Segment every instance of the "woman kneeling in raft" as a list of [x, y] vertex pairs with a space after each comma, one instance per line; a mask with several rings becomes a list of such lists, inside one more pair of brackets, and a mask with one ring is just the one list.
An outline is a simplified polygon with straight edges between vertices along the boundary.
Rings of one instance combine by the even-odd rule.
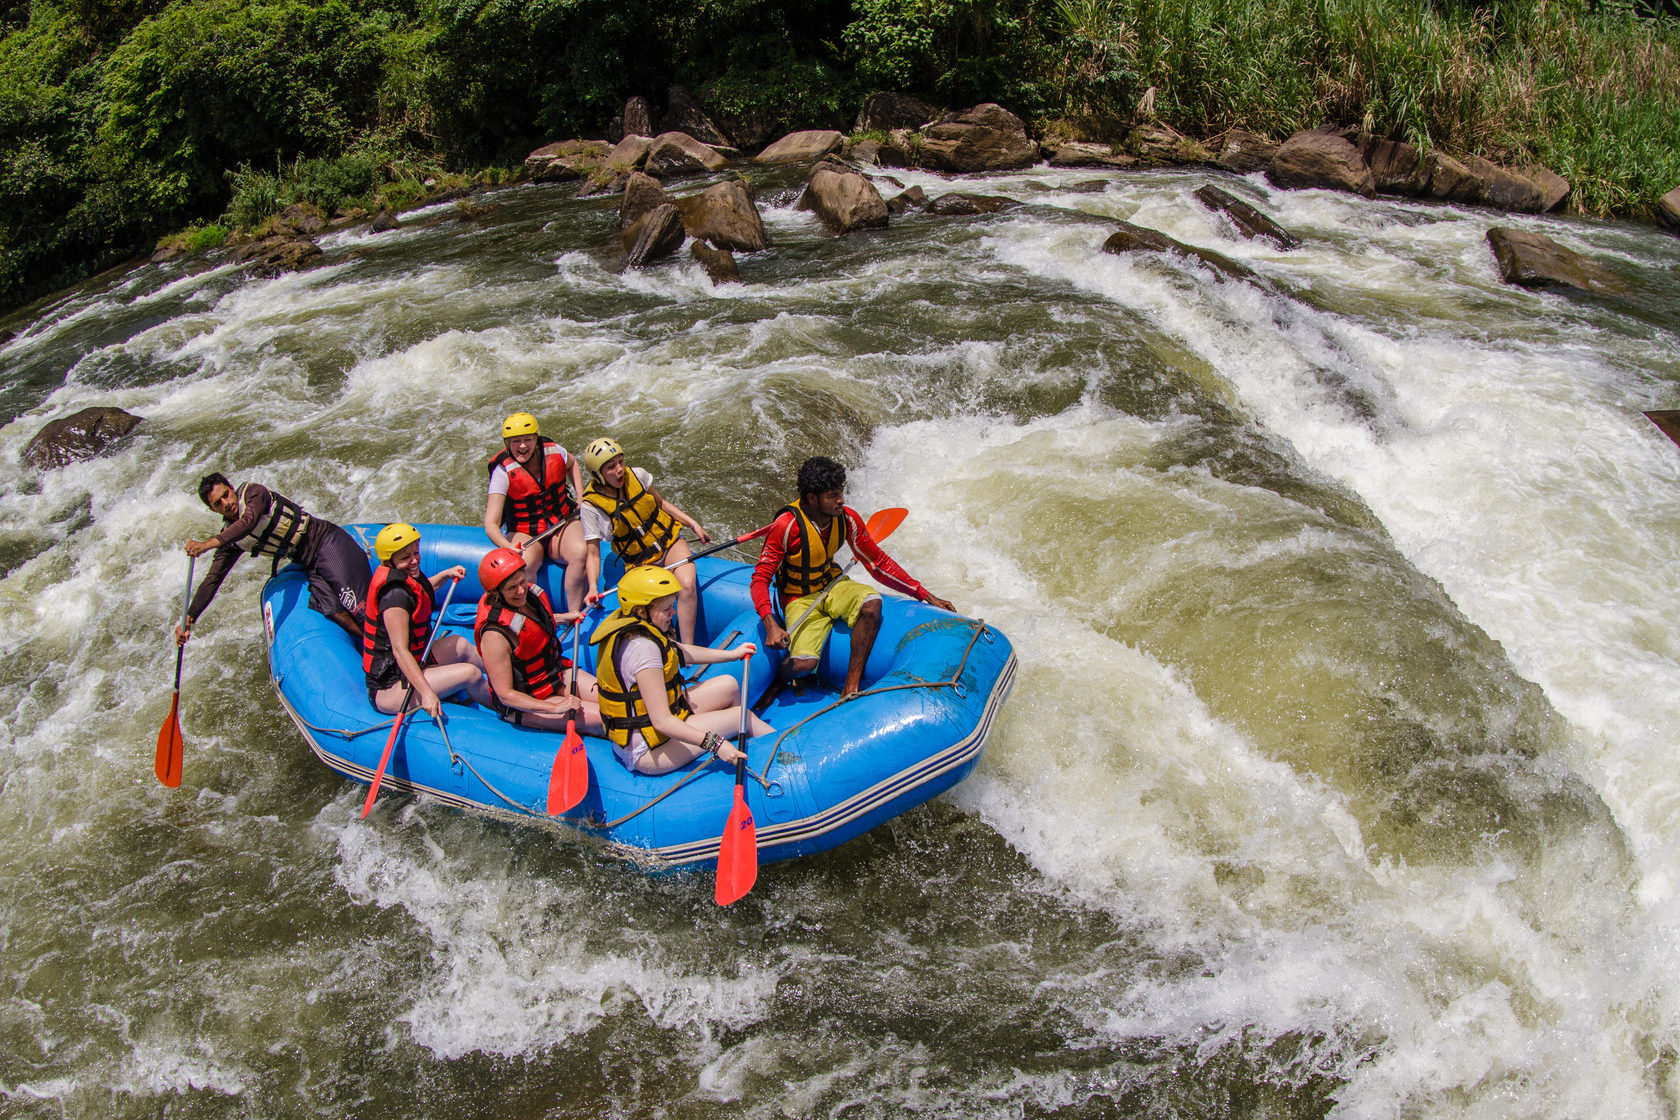
[[407, 523], [393, 523], [378, 532], [373, 549], [381, 564], [371, 577], [363, 613], [362, 650], [369, 697], [379, 712], [396, 715], [405, 700], [405, 689], [413, 688], [413, 701], [437, 719], [441, 697], [464, 687], [475, 702], [488, 703], [490, 696], [481, 676], [482, 663], [475, 648], [458, 635], [442, 635], [432, 645], [428, 663], [423, 669], [418, 660], [424, 654], [433, 628], [435, 592], [444, 580], [464, 578], [465, 567], [456, 566], [427, 579], [421, 571], [419, 550], [420, 532]]
[[[489, 490], [483, 528], [494, 545], [523, 553], [528, 578], [534, 579], [545, 558], [565, 564], [564, 588], [567, 607], [580, 611], [589, 588], [584, 560], [585, 542], [574, 493], [582, 495], [584, 484], [578, 462], [558, 444], [540, 434], [535, 416], [519, 411], [507, 417], [502, 426], [503, 448], [489, 459]], [[533, 540], [554, 526], [565, 524], [542, 544]]]
[[511, 549], [494, 549], [481, 560], [478, 570], [480, 582], [487, 590], [478, 607], [473, 633], [490, 683], [490, 706], [514, 725], [545, 730], [564, 730], [568, 712], [575, 711], [586, 732], [601, 734], [600, 715], [594, 702], [595, 678], [579, 672], [576, 697], [568, 689], [570, 660], [563, 658], [555, 624], [575, 622], [582, 613], [554, 615], [542, 587], [529, 581], [522, 556]]
[[[618, 584], [619, 606], [598, 628], [591, 642], [599, 645], [599, 690], [601, 718], [618, 760], [629, 769], [647, 775], [662, 774], [681, 767], [708, 752], [729, 763], [742, 754], [722, 736], [739, 732], [741, 716], [738, 682], [733, 675], [715, 677], [686, 690], [679, 673], [683, 664], [709, 664], [750, 658], [757, 648], [751, 642], [730, 650], [717, 650], [674, 642], [668, 635], [676, 605], [679, 585], [675, 575], [661, 567], [643, 566], [630, 569]], [[753, 735], [769, 733], [774, 729], [749, 712], [749, 732]]]
[[[692, 529], [701, 544], [711, 543], [712, 537], [701, 524], [668, 501], [652, 485], [652, 475], [643, 468], [627, 466], [621, 446], [608, 436], [592, 440], [582, 452], [582, 461], [593, 479], [582, 494], [582, 523], [585, 542], [607, 539], [627, 568], [658, 565], [674, 572], [680, 586], [677, 608], [677, 635], [682, 642], [693, 643], [698, 603], [694, 566], [684, 563], [691, 555], [688, 543], [680, 537], [681, 525]], [[598, 578], [598, 549], [589, 549], [589, 586], [593, 589]]]

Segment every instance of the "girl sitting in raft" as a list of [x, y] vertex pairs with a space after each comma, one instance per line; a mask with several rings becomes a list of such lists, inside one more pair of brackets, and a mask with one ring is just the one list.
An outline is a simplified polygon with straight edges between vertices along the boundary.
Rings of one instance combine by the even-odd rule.
[[[484, 524], [486, 534], [495, 546], [523, 553], [528, 578], [535, 579], [545, 558], [565, 564], [564, 590], [568, 608], [581, 611], [589, 588], [584, 561], [585, 543], [574, 493], [582, 495], [584, 484], [578, 462], [557, 443], [541, 435], [534, 415], [519, 411], [507, 417], [502, 426], [503, 448], [489, 459], [489, 488]], [[542, 542], [534, 544], [534, 539], [555, 526], [565, 525]]]
[[481, 677], [482, 662], [475, 648], [458, 635], [443, 635], [433, 644], [426, 667], [419, 665], [434, 626], [435, 592], [445, 580], [463, 578], [467, 571], [459, 565], [428, 578], [421, 571], [418, 530], [404, 522], [386, 525], [375, 538], [374, 551], [381, 563], [370, 580], [363, 613], [362, 640], [363, 664], [369, 697], [378, 711], [393, 716], [404, 702], [406, 689], [413, 688], [412, 701], [437, 719], [441, 697], [464, 687], [475, 702], [488, 703], [491, 696]]
[[[652, 476], [645, 468], [627, 466], [621, 446], [612, 438], [602, 437], [589, 442], [581, 456], [592, 480], [582, 494], [582, 525], [586, 544], [606, 539], [628, 569], [644, 565], [658, 565], [675, 572], [680, 585], [677, 613], [678, 637], [683, 643], [693, 643], [698, 604], [694, 568], [682, 562], [691, 556], [689, 544], [679, 536], [683, 525], [691, 529], [702, 545], [713, 539], [700, 523], [669, 502], [652, 485]], [[589, 552], [589, 585], [592, 590], [598, 577], [598, 551], [591, 546]]]
[[584, 731], [599, 735], [602, 729], [595, 698], [595, 679], [587, 673], [577, 673], [577, 696], [570, 693], [570, 660], [563, 657], [556, 623], [574, 623], [582, 613], [554, 615], [542, 587], [528, 580], [523, 557], [511, 549], [495, 549], [481, 560], [478, 571], [481, 585], [488, 589], [479, 603], [473, 632], [490, 686], [489, 705], [506, 720], [518, 726], [548, 730], [564, 730], [568, 711], [577, 711]]
[[[675, 642], [668, 635], [680, 590], [676, 576], [662, 567], [642, 566], [630, 569], [618, 584], [619, 607], [597, 630], [591, 641], [599, 646], [599, 700], [601, 719], [619, 762], [635, 772], [654, 776], [677, 769], [708, 753], [730, 763], [742, 754], [723, 737], [739, 732], [741, 717], [739, 686], [734, 675], [713, 677], [687, 690], [680, 676], [682, 664], [710, 664], [750, 658], [757, 648], [751, 642], [730, 650], [717, 650]], [[749, 735], [772, 733], [773, 729], [749, 711]]]

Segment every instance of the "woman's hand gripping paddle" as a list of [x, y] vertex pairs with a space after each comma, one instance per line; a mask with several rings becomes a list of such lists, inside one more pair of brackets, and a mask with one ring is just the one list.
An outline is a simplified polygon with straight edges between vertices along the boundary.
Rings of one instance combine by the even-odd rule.
[[733, 806], [726, 821], [720, 843], [714, 900], [721, 906], [728, 906], [749, 892], [756, 881], [757, 867], [756, 828], [745, 798], [745, 785], [747, 734], [749, 717], [747, 703], [750, 657], [742, 658], [742, 677], [740, 693], [741, 721], [737, 745], [740, 752], [736, 765]]
[[[184, 648], [184, 642], [178, 639], [174, 689], [170, 711], [158, 734], [154, 769], [157, 779], [168, 788], [179, 787], [183, 768], [183, 738], [178, 716], [178, 707]], [[191, 599], [194, 559], [190, 555], [179, 629], [185, 631], [187, 614]]]
[[[581, 713], [577, 708], [567, 712], [567, 728], [563, 742], [555, 758], [549, 782], [546, 807], [548, 815], [559, 815], [576, 806], [587, 794], [589, 782], [587, 753], [577, 725]], [[581, 702], [578, 692], [578, 663], [581, 622], [581, 617], [573, 622], [572, 674], [571, 691], [573, 698]]]
[[[404, 690], [399, 710], [395, 717], [379, 763], [373, 777], [360, 816], [365, 818], [371, 810], [393, 750], [394, 745], [408, 711], [408, 703], [412, 694], [412, 682]], [[424, 667], [432, 646], [440, 630], [444, 614], [459, 583], [459, 577], [455, 577], [438, 613], [438, 624], [434, 626], [419, 661], [420, 671], [424, 674]]]

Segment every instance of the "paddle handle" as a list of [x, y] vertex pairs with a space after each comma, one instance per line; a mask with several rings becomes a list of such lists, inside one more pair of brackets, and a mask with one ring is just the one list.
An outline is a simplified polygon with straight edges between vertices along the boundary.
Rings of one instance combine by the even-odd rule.
[[193, 585], [192, 583], [196, 558], [189, 555], [189, 561], [186, 579], [186, 587], [183, 597], [179, 627], [184, 630], [187, 624], [187, 613], [190, 607]]

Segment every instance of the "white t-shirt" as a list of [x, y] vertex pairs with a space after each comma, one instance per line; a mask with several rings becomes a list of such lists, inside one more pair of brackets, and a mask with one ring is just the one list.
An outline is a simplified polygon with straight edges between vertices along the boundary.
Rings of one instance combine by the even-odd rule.
[[[509, 478], [506, 464], [499, 464], [490, 471], [488, 491], [490, 495], [507, 495], [509, 491]], [[570, 457], [566, 456], [563, 448], [556, 444], [555, 449], [570, 463]], [[537, 472], [532, 471], [533, 475]]]
[[[583, 502], [581, 508], [581, 518], [586, 541], [610, 540], [612, 535], [611, 521], [609, 515], [590, 502]], [[644, 489], [651, 489], [652, 479], [651, 473], [640, 467], [632, 467], [631, 470]]]
[[[618, 657], [626, 684], [632, 686], [642, 671], [652, 669], [663, 681], [663, 659], [657, 644], [648, 638], [631, 636], [624, 640]], [[630, 732], [627, 746], [623, 747], [614, 744], [615, 755], [627, 769], [635, 770], [636, 764], [649, 750], [640, 730]]]

